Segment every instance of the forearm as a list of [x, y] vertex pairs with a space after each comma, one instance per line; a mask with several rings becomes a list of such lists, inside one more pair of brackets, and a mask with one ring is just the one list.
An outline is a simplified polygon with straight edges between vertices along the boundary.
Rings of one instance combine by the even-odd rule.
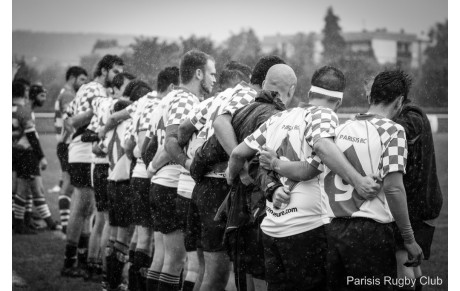
[[217, 117], [213, 124], [215, 130], [215, 134], [219, 142], [222, 146], [228, 155], [230, 156], [232, 152], [238, 145], [236, 135], [233, 128], [231, 124], [232, 116], [228, 114], [224, 114]]
[[169, 155], [164, 148], [160, 148], [162, 149], [158, 150], [151, 162], [152, 167], [157, 171], [160, 169], [169, 162], [171, 161], [171, 159]]
[[81, 136], [81, 141], [84, 142], [98, 142], [99, 140], [98, 134], [91, 130], [89, 130], [87, 129]]
[[351, 164], [337, 146], [331, 138], [322, 138], [314, 144], [314, 149], [317, 154], [325, 165], [349, 184], [353, 186], [357, 184], [358, 179], [362, 177]]
[[129, 118], [130, 116], [126, 109], [124, 109], [122, 110], [113, 114], [109, 116], [105, 125], [101, 130], [102, 134], [105, 136], [106, 133], [115, 128], [118, 124], [119, 123]]
[[185, 168], [185, 163], [187, 159], [187, 157], [182, 147], [179, 146], [177, 133], [178, 129], [178, 125], [171, 125], [166, 128], [166, 134], [165, 149], [166, 151], [174, 162], [181, 165]]
[[132, 138], [131, 138], [125, 141], [125, 152], [127, 157], [131, 160], [135, 159], [133, 151], [136, 145], [136, 144]]
[[279, 159], [275, 159], [272, 163], [272, 169], [276, 172], [282, 176], [295, 181], [307, 181], [312, 179], [317, 176], [321, 173], [319, 170], [312, 166], [306, 161], [283, 161]]
[[29, 142], [36, 157], [40, 160], [44, 157], [44, 153], [43, 152], [38, 138], [35, 131], [31, 131], [26, 133], [26, 136]]
[[73, 117], [69, 118], [69, 124], [73, 127], [77, 129], [90, 123], [91, 119], [93, 115], [93, 111], [94, 110], [90, 109], [86, 111]]
[[141, 156], [143, 161], [146, 166], [149, 165], [153, 158], [156, 154], [158, 148], [158, 144], [156, 138], [154, 137], [151, 139], [147, 137], [146, 137], [143, 143], [143, 145], [141, 151]]
[[402, 173], [390, 173], [385, 177], [384, 182], [383, 190], [390, 210], [395, 221], [400, 231], [405, 243], [411, 243], [415, 241], [409, 218], [407, 204], [406, 195], [402, 180]]
[[178, 143], [180, 147], [184, 147], [188, 142], [191, 138], [195, 130], [195, 128], [191, 122], [190, 123], [190, 119], [187, 119], [183, 122], [182, 122], [178, 129]]
[[239, 173], [244, 166], [245, 160], [245, 159], [237, 155], [232, 154], [230, 157], [228, 164], [228, 180], [229, 178], [232, 182], [239, 174]]

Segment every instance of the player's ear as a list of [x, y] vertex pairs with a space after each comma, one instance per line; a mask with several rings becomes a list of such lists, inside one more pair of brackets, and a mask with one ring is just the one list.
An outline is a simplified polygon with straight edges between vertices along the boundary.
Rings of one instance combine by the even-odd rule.
[[195, 75], [197, 78], [198, 79], [201, 81], [204, 77], [204, 71], [202, 69], [198, 69], [195, 71]]

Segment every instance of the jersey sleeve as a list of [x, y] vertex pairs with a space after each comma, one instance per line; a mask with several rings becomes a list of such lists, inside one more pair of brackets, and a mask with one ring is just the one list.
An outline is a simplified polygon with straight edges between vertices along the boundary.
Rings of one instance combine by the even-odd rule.
[[35, 127], [35, 123], [32, 117], [32, 113], [31, 109], [26, 107], [27, 106], [22, 106], [18, 108], [17, 116], [20, 127], [24, 130], [24, 133], [34, 132], [36, 130]]
[[197, 130], [201, 130], [205, 125], [207, 120], [208, 120], [210, 112], [210, 108], [212, 104], [212, 100], [210, 100], [215, 98], [210, 98], [200, 103], [196, 111], [196, 112], [190, 114], [190, 120], [192, 124]]
[[257, 130], [250, 135], [245, 138], [244, 141], [249, 147], [253, 149], [258, 151], [262, 150], [262, 147], [266, 144], [267, 128], [267, 122], [269, 121], [267, 121], [261, 125]]
[[139, 100], [136, 101], [125, 108], [125, 109], [131, 117], [132, 118], [134, 118], [134, 115], [137, 110], [137, 108], [139, 104]]
[[97, 132], [97, 130], [100, 124], [100, 121], [102, 117], [100, 113], [100, 107], [102, 99], [100, 98], [95, 98], [97, 99], [93, 99], [91, 103], [91, 107], [93, 108], [93, 115], [90, 122], [89, 126], [86, 128], [92, 131]]
[[220, 114], [220, 115], [225, 114], [229, 114], [233, 116], [237, 110], [245, 106], [254, 101], [256, 96], [256, 92], [253, 90], [241, 90], [235, 94], [229, 102], [223, 109], [223, 110]]
[[195, 103], [193, 99], [193, 97], [188, 94], [184, 94], [179, 97], [174, 99], [171, 104], [169, 111], [169, 117], [165, 127], [167, 127], [171, 125], [180, 125], [181, 122], [186, 119], [189, 113], [193, 110]]
[[318, 107], [313, 109], [306, 117], [305, 121], [307, 125], [306, 136], [306, 140], [311, 147], [319, 140], [322, 138], [335, 138], [335, 130], [338, 125], [338, 118], [336, 114], [331, 109], [327, 108], [320, 108]]
[[406, 135], [403, 127], [399, 125], [396, 125], [396, 129], [394, 133], [391, 134], [387, 146], [383, 152], [381, 159], [380, 170], [380, 175], [382, 179], [387, 175], [392, 172], [402, 172], [404, 175], [407, 162], [407, 153], [408, 155]]

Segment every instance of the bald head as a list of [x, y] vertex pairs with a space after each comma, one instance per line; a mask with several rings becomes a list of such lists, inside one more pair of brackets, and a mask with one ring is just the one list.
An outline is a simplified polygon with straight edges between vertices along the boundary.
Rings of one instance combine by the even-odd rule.
[[263, 83], [263, 90], [277, 91], [280, 95], [282, 100], [286, 105], [286, 100], [290, 99], [293, 97], [296, 85], [297, 85], [297, 78], [293, 69], [289, 66], [285, 64], [276, 64], [271, 67], [267, 73], [265, 80]]

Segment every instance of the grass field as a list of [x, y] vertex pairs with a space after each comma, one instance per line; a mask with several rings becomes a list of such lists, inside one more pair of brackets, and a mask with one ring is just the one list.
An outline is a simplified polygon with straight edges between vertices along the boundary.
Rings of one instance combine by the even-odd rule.
[[[65, 242], [58, 234], [47, 232], [34, 236], [23, 236], [13, 235], [13, 243], [12, 252], [13, 262], [12, 267], [16, 274], [24, 279], [29, 285], [28, 289], [15, 288], [12, 290], [44, 290], [48, 291], [59, 290], [79, 291], [84, 290], [99, 290], [98, 284], [87, 283], [80, 279], [71, 279], [61, 278], [59, 273], [63, 263]], [[434, 135], [436, 151], [438, 175], [444, 196], [444, 203], [441, 214], [438, 220], [438, 226], [436, 230], [432, 247], [430, 261], [425, 261], [422, 265], [425, 275], [433, 277], [439, 276], [443, 281], [442, 286], [426, 286], [423, 290], [447, 290], [448, 262], [448, 187], [448, 157], [447, 153], [448, 143], [447, 132]], [[45, 189], [50, 189], [59, 182], [59, 164], [55, 154], [56, 142], [54, 135], [49, 135], [41, 135], [41, 142], [48, 160], [48, 169], [43, 173], [43, 177]], [[46, 198], [54, 219], [59, 219], [58, 204], [58, 194], [47, 194]]]

